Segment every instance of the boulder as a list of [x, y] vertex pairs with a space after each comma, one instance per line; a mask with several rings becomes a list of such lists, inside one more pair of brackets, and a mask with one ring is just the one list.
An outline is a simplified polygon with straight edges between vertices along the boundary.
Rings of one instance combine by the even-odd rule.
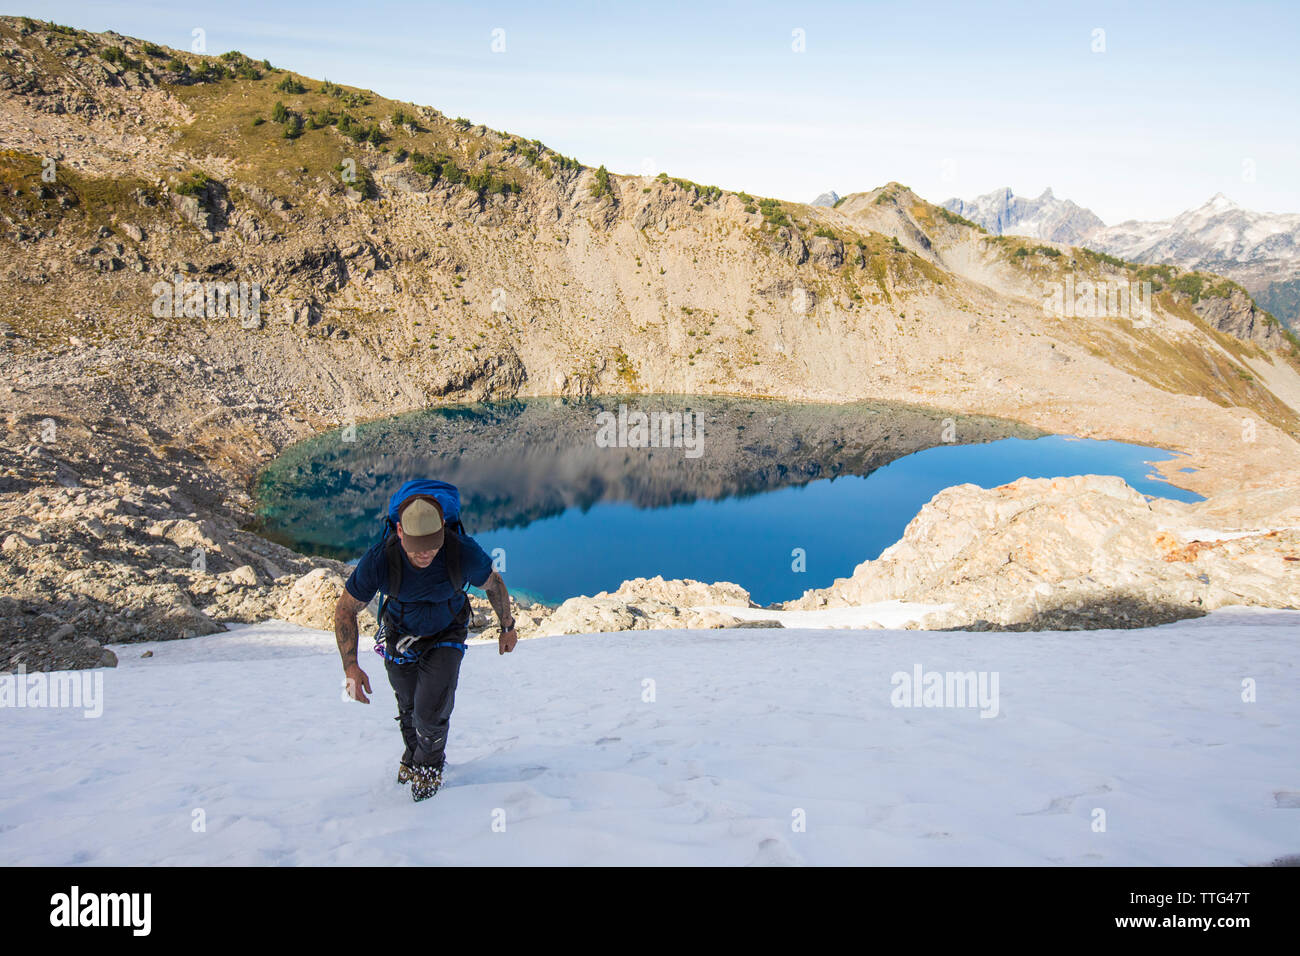
[[748, 591], [738, 585], [727, 582], [708, 584], [690, 579], [665, 580], [661, 575], [653, 578], [636, 578], [623, 582], [617, 590], [611, 593], [599, 592], [596, 597], [615, 597], [630, 603], [645, 602], [654, 602], [685, 607], [713, 605], [748, 607], [754, 606]]
[[577, 597], [567, 600], [537, 626], [535, 634], [539, 636], [658, 629], [712, 629], [735, 626], [737, 619], [722, 612], [678, 606], [650, 600], [641, 600], [631, 603], [603, 592], [595, 597]]
[[608, 597], [602, 598], [574, 597], [563, 602], [547, 620], [542, 622], [536, 633], [541, 636], [582, 633], [596, 633], [636, 629], [637, 615], [622, 601]]
[[254, 569], [249, 565], [242, 565], [234, 570], [218, 576], [233, 584], [247, 587], [257, 585], [258, 581], [257, 575]]
[[[278, 604], [275, 614], [282, 620], [308, 627], [331, 631], [334, 627], [334, 613], [337, 602], [344, 589], [345, 580], [340, 574], [328, 568], [317, 568], [298, 578]], [[368, 610], [363, 610], [360, 615], [363, 628], [374, 628], [374, 619]]]

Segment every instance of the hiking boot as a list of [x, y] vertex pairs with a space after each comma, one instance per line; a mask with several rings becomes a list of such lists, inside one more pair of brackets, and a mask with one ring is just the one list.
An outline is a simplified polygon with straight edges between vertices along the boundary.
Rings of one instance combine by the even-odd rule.
[[411, 791], [412, 799], [417, 802], [433, 796], [439, 789], [442, 783], [442, 768], [417, 765], [411, 768]]
[[409, 764], [402, 761], [399, 765], [397, 777], [397, 784], [406, 784], [412, 779], [413, 773], [413, 767]]

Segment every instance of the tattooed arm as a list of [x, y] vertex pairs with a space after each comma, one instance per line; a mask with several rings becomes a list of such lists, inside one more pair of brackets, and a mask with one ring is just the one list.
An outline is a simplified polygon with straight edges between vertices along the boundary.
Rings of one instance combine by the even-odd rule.
[[[501, 633], [499, 637], [499, 654], [510, 653], [514, 648], [518, 640], [514, 625], [514, 619], [510, 612], [510, 598], [504, 581], [495, 569], [482, 587], [501, 624]], [[505, 626], [508, 619], [509, 627]]]
[[336, 605], [334, 617], [336, 640], [345, 672], [347, 692], [351, 698], [363, 703], [370, 703], [365, 694], [371, 690], [367, 676], [359, 666], [357, 655], [359, 638], [358, 627], [358, 614], [365, 604], [357, 600], [344, 589]]

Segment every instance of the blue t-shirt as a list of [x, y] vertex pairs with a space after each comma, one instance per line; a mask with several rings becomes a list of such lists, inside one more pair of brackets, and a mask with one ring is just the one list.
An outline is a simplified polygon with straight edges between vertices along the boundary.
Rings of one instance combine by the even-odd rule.
[[[452, 586], [444, 561], [446, 547], [440, 549], [428, 567], [421, 569], [412, 566], [400, 544], [397, 549], [403, 563], [400, 588], [397, 594], [391, 595], [387, 608], [402, 633], [423, 636], [434, 635], [449, 626], [460, 613], [466, 601], [465, 593]], [[388, 565], [383, 541], [370, 548], [361, 558], [346, 582], [346, 590], [358, 601], [368, 603], [381, 588], [388, 588]], [[493, 571], [491, 559], [472, 538], [459, 534], [461, 575], [474, 587], [483, 587]], [[455, 534], [448, 528], [446, 535]]]

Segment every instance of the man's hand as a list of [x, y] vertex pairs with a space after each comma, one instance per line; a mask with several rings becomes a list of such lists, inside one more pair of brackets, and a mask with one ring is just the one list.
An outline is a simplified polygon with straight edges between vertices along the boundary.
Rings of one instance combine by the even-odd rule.
[[512, 622], [509, 628], [502, 626], [499, 638], [499, 654], [512, 652], [519, 638], [514, 627], [515, 621], [510, 612], [510, 598], [505, 584], [499, 573], [494, 569], [482, 587], [501, 625], [508, 619]]
[[357, 663], [353, 663], [345, 669], [346, 690], [352, 699], [365, 704], [369, 704], [369, 699], [366, 695], [371, 689], [367, 676]]
[[370, 691], [368, 678], [357, 663], [358, 635], [358, 612], [366, 605], [354, 598], [344, 589], [340, 596], [336, 605], [334, 618], [337, 643], [345, 673], [345, 687], [349, 697], [362, 703], [370, 703], [365, 693]]
[[511, 652], [515, 648], [518, 638], [515, 628], [512, 627], [507, 630], [500, 631], [499, 640], [499, 655]]

